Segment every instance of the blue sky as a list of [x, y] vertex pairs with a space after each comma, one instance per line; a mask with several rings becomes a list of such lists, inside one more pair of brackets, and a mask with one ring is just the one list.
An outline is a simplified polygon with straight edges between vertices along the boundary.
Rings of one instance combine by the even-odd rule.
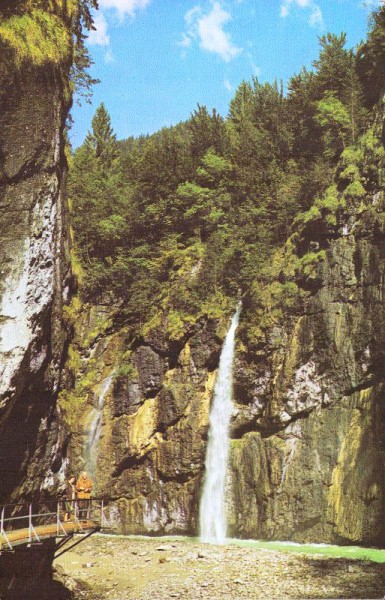
[[241, 81], [257, 76], [261, 82], [282, 79], [284, 83], [303, 66], [310, 68], [312, 61], [317, 58], [319, 45], [318, 37], [330, 31], [334, 33], [347, 32], [348, 47], [352, 47], [366, 37], [368, 14], [382, 0], [370, 0], [365, 3], [361, 0], [99, 0], [100, 9], [95, 15], [96, 31], [91, 32], [87, 42], [94, 64], [91, 75], [102, 82], [95, 86], [91, 105], [74, 106], [72, 111], [74, 122], [70, 136], [74, 148], [80, 145], [91, 126], [91, 119], [98, 105], [103, 101], [111, 115], [112, 125], [119, 139], [150, 133], [188, 119], [198, 103], [217, 110], [223, 116], [227, 115], [229, 103]]

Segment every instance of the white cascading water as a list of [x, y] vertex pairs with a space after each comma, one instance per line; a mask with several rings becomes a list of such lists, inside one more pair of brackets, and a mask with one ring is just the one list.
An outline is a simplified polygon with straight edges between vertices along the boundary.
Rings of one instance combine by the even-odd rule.
[[209, 432], [205, 466], [205, 480], [200, 505], [200, 537], [203, 542], [220, 544], [225, 542], [227, 530], [227, 525], [225, 509], [225, 489], [229, 450], [229, 428], [232, 409], [232, 372], [235, 341], [235, 333], [239, 319], [241, 304], [239, 304], [233, 317], [222, 348], [219, 364], [218, 375], [214, 390], [214, 394], [209, 421]]
[[104, 402], [105, 397], [110, 387], [113, 377], [112, 373], [103, 383], [100, 394], [98, 396], [98, 406], [92, 410], [89, 418], [90, 426], [85, 444], [84, 452], [84, 456], [86, 464], [86, 468], [92, 478], [95, 476], [98, 445], [101, 433]]

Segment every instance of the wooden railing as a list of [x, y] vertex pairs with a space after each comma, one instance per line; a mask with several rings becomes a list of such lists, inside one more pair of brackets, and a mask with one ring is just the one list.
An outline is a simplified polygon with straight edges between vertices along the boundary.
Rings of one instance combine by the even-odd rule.
[[93, 498], [89, 500], [79, 500], [69, 501], [65, 500], [33, 502], [28, 504], [7, 504], [0, 507], [0, 551], [5, 549], [13, 550], [15, 546], [21, 544], [32, 545], [50, 537], [67, 537], [77, 533], [87, 532], [110, 528], [111, 524], [106, 514], [106, 498]]

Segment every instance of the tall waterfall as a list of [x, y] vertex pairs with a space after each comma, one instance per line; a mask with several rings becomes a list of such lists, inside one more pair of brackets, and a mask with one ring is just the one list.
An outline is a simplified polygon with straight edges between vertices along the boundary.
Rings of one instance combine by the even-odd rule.
[[231, 322], [221, 353], [217, 380], [215, 385], [213, 402], [210, 414], [209, 425], [209, 433], [205, 466], [206, 470], [205, 481], [200, 506], [200, 536], [202, 541], [213, 543], [224, 543], [226, 536], [227, 527], [225, 509], [225, 490], [226, 476], [229, 452], [229, 428], [232, 409], [232, 370], [235, 342], [235, 333], [239, 319], [241, 304], [239, 304]]
[[110, 387], [113, 377], [112, 373], [102, 384], [100, 393], [98, 395], [98, 404], [91, 412], [89, 419], [90, 425], [86, 432], [86, 438], [84, 450], [84, 458], [86, 463], [86, 467], [91, 477], [95, 476], [98, 444], [101, 433], [104, 402], [105, 397]]

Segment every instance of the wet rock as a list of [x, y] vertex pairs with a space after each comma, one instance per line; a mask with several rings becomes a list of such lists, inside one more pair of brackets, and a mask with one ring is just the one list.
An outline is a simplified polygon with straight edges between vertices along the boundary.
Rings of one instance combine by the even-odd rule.
[[69, 262], [67, 218], [64, 184], [66, 176], [63, 129], [68, 107], [60, 84], [69, 68], [68, 64], [37, 69], [27, 65], [21, 72], [16, 67], [6, 86], [5, 80], [1, 92], [0, 131], [0, 202], [1, 206], [0, 225], [1, 256], [0, 261], [0, 468], [3, 473], [0, 495], [8, 498], [33, 497], [54, 492], [59, 482], [58, 472], [62, 464], [65, 433], [58, 424], [55, 406], [68, 334], [63, 322], [63, 304], [69, 301], [72, 284]]

